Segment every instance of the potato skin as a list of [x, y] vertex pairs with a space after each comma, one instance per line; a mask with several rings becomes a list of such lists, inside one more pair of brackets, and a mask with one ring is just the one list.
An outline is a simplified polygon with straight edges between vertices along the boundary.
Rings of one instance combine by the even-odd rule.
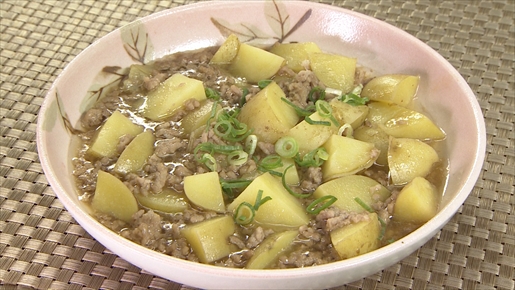
[[436, 215], [438, 206], [438, 193], [436, 187], [423, 177], [416, 177], [402, 189], [398, 196], [394, 207], [393, 218], [395, 221], [418, 224], [422, 224], [428, 221]]
[[377, 77], [369, 81], [363, 88], [361, 96], [369, 98], [370, 100], [383, 102], [391, 104], [396, 104], [404, 107], [411, 103], [417, 92], [420, 79], [420, 76], [397, 74], [390, 74]]

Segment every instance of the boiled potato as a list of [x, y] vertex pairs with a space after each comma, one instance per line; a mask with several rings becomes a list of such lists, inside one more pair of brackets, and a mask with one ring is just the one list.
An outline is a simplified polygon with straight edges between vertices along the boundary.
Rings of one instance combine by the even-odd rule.
[[248, 186], [228, 207], [228, 211], [234, 212], [242, 202], [247, 202], [254, 206], [259, 190], [263, 190], [262, 199], [268, 196], [272, 198], [261, 205], [255, 213], [254, 222], [258, 225], [268, 228], [296, 228], [309, 222], [309, 218], [304, 208], [298, 199], [291, 195], [283, 186], [280, 180], [275, 178], [267, 172], [254, 179]]
[[340, 90], [344, 94], [349, 93], [354, 87], [356, 65], [357, 61], [355, 58], [351, 58], [339, 55], [324, 53], [320, 52], [318, 53], [310, 53], [309, 55], [310, 65], [312, 70], [319, 80], [327, 87]]
[[[287, 185], [298, 185], [300, 181], [299, 175], [297, 170], [295, 166], [294, 166], [290, 168], [289, 168], [287, 172], [286, 171], [285, 181]], [[282, 162], [282, 166], [275, 169], [273, 170], [282, 173], [290, 166], [295, 164], [295, 163], [294, 159], [290, 158], [281, 158]], [[277, 177], [280, 178], [282, 182], [282, 177]]]
[[96, 157], [113, 157], [117, 155], [117, 146], [121, 137], [125, 135], [135, 136], [143, 132], [143, 127], [135, 124], [127, 117], [118, 111], [115, 111], [105, 122], [95, 134], [91, 145], [86, 154]]
[[155, 194], [146, 195], [138, 194], [134, 194], [137, 201], [143, 206], [151, 209], [157, 211], [168, 213], [178, 213], [183, 211], [188, 207], [188, 203], [182, 195], [171, 189], [164, 189], [161, 193]]
[[387, 134], [375, 124], [370, 125], [372, 126], [367, 126], [363, 125], [354, 130], [353, 137], [358, 140], [374, 144], [375, 147], [380, 150], [379, 156], [375, 162], [381, 165], [387, 165], [388, 163], [387, 158], [388, 154], [389, 140], [389, 135]]
[[294, 240], [298, 234], [298, 230], [292, 230], [274, 234], [266, 238], [255, 250], [253, 255], [244, 268], [253, 269], [263, 269], [270, 268], [279, 258], [283, 254], [292, 248]]
[[248, 82], [253, 83], [270, 78], [278, 72], [285, 62], [284, 58], [257, 47], [242, 43], [239, 47], [238, 53], [229, 66], [228, 69], [233, 75], [245, 78]]
[[379, 150], [375, 148], [374, 144], [361, 141], [352, 138], [336, 135], [332, 135], [323, 146], [329, 155], [329, 158], [322, 165], [323, 180], [326, 181], [337, 177], [354, 174], [373, 165], [373, 164], [379, 155]]
[[388, 154], [388, 163], [390, 171], [390, 176], [394, 185], [399, 185], [407, 183], [417, 177], [424, 177], [430, 173], [434, 163], [439, 162], [439, 156], [433, 147], [417, 139], [401, 138], [395, 138], [391, 137], [390, 140]]
[[138, 171], [143, 168], [148, 158], [152, 155], [154, 151], [154, 147], [155, 137], [151, 131], [146, 131], [139, 134], [129, 143], [120, 156], [116, 162], [113, 170], [118, 173], [125, 174]]
[[302, 156], [322, 146], [332, 135], [337, 133], [339, 128], [332, 123], [329, 119], [321, 117], [318, 112], [315, 112], [308, 117], [315, 121], [327, 121], [331, 123], [330, 126], [321, 125], [315, 124], [311, 124], [304, 120], [299, 123], [289, 130], [285, 135], [293, 138], [297, 141], [299, 148], [299, 152], [301, 156]]
[[188, 199], [194, 204], [202, 208], [218, 212], [225, 212], [225, 205], [224, 203], [222, 189], [220, 185], [219, 177], [217, 172], [210, 172], [187, 176], [184, 179], [184, 191]]
[[428, 181], [422, 177], [415, 177], [412, 181], [407, 184], [401, 191], [398, 196], [394, 206], [393, 219], [400, 222], [419, 224], [425, 223], [435, 216], [437, 212], [438, 202], [438, 193], [436, 188]]
[[330, 233], [332, 243], [335, 249], [338, 253], [341, 259], [347, 259], [364, 254], [379, 248], [380, 244], [381, 226], [376, 213], [370, 213], [368, 221], [363, 221], [345, 226], [335, 230]]
[[[186, 135], [189, 135], [194, 132], [201, 127], [207, 124], [207, 122], [211, 116], [213, 109], [214, 101], [210, 100], [205, 100], [200, 107], [195, 109], [187, 114], [181, 121], [181, 127], [183, 128]], [[220, 104], [217, 104], [214, 109], [215, 113], [223, 109]]]
[[309, 60], [309, 54], [315, 52], [321, 52], [320, 48], [313, 42], [304, 42], [302, 43], [277, 43], [272, 46], [269, 51], [284, 58], [286, 62], [286, 65], [294, 71], [298, 72], [305, 69], [302, 63]]
[[425, 140], [440, 140], [445, 138], [445, 133], [426, 116], [419, 112], [405, 108], [401, 106], [376, 103], [369, 105], [370, 111], [367, 118], [372, 122], [376, 123], [384, 132], [391, 136], [399, 138], [411, 138]]
[[234, 60], [238, 53], [240, 45], [240, 42], [237, 36], [233, 34], [230, 34], [214, 55], [210, 61], [211, 64], [220, 65], [228, 65]]
[[206, 99], [205, 91], [202, 81], [201, 81], [187, 77], [179, 73], [176, 73], [163, 82], [155, 89], [148, 93], [146, 102], [143, 106], [142, 111], [143, 116], [154, 121], [162, 120], [173, 115], [176, 111], [180, 109], [187, 100], [194, 99], [201, 101]]
[[354, 129], [355, 129], [362, 125], [368, 115], [369, 109], [366, 105], [354, 106], [341, 101], [336, 98], [329, 102], [332, 109], [332, 113], [335, 118], [341, 125], [348, 124]]
[[99, 169], [98, 173], [97, 182], [94, 196], [91, 202], [91, 205], [94, 210], [111, 215], [115, 218], [128, 223], [132, 221], [132, 217], [138, 210], [138, 204], [130, 189], [120, 180], [111, 174]]
[[257, 136], [259, 141], [274, 143], [294, 126], [298, 122], [299, 118], [294, 109], [288, 104], [281, 100], [285, 95], [281, 88], [274, 82], [272, 82], [254, 96], [248, 100], [242, 108], [237, 118], [241, 122], [246, 123], [249, 129], [253, 129], [253, 133]]
[[233, 235], [236, 229], [236, 226], [231, 216], [222, 216], [203, 221], [198, 223], [187, 225], [181, 230], [181, 234], [186, 238], [194, 252], [202, 263], [211, 263], [227, 256], [236, 250], [234, 245], [229, 243], [229, 236]]
[[377, 77], [369, 81], [363, 88], [361, 96], [369, 98], [370, 100], [406, 106], [411, 102], [416, 94], [418, 87], [420, 78], [419, 76], [395, 74], [385, 75]]
[[331, 195], [337, 198], [336, 202], [332, 205], [344, 210], [354, 212], [362, 212], [366, 211], [354, 198], [358, 198], [366, 204], [370, 206], [378, 200], [383, 201], [387, 199], [390, 195], [390, 191], [376, 181], [368, 177], [360, 175], [348, 175], [331, 180], [320, 185], [314, 192], [313, 197], [318, 199], [324, 196]]

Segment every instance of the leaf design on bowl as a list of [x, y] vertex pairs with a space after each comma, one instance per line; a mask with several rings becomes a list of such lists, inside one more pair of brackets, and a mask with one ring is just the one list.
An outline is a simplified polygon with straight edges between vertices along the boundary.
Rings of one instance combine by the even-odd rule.
[[220, 18], [211, 17], [211, 21], [224, 37], [227, 37], [231, 34], [235, 34], [243, 42], [249, 42], [265, 44], [271, 39], [280, 43], [281, 43], [299, 28], [310, 18], [313, 9], [309, 9], [299, 18], [292, 27], [290, 24], [291, 19], [285, 4], [274, 0], [275, 1], [267, 1], [264, 5], [264, 12], [266, 20], [272, 30], [276, 35], [271, 36], [259, 29], [254, 24], [243, 22], [234, 24]]
[[47, 131], [51, 131], [55, 124], [56, 116], [59, 116], [62, 122], [64, 127], [69, 134], [77, 134], [82, 131], [74, 128], [72, 124], [68, 115], [64, 109], [64, 105], [62, 104], [62, 100], [57, 89], [56, 88], [55, 96], [55, 100], [49, 107], [46, 112], [44, 128]]
[[130, 57], [135, 61], [144, 64], [153, 59], [154, 55], [154, 48], [147, 32], [144, 25], [141, 21], [136, 21], [124, 26], [120, 28], [122, 42], [125, 50]]

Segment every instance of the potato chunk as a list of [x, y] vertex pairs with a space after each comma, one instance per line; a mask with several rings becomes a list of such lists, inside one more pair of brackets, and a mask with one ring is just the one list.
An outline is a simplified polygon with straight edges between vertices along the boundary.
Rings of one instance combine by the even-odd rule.
[[242, 108], [238, 118], [239, 121], [247, 124], [248, 128], [254, 130], [253, 133], [258, 137], [259, 141], [274, 143], [294, 126], [298, 122], [299, 118], [294, 109], [285, 102], [280, 99], [286, 96], [279, 86], [274, 82], [272, 82], [249, 100]]
[[207, 124], [207, 122], [211, 116], [213, 109], [215, 114], [222, 109], [221, 104], [216, 104], [216, 107], [214, 109], [215, 102], [211, 100], [207, 100], [202, 103], [200, 107], [190, 112], [182, 119], [181, 124], [185, 134], [189, 135], [197, 130]]
[[407, 106], [412, 100], [416, 94], [418, 88], [420, 77], [411, 75], [391, 74], [393, 75], [385, 75], [377, 77], [369, 81], [363, 88], [361, 96], [369, 98], [371, 100], [404, 106]]
[[361, 125], [365, 120], [368, 114], [369, 110], [367, 106], [363, 105], [357, 106], [353, 106], [344, 102], [340, 101], [336, 99], [334, 99], [328, 103], [332, 106], [331, 107], [333, 112], [332, 113], [336, 120], [342, 125], [347, 124], [351, 125], [354, 130]]
[[320, 81], [327, 87], [340, 90], [345, 94], [351, 91], [354, 87], [355, 74], [357, 61], [355, 58], [351, 58], [339, 55], [325, 53], [319, 52], [321, 53], [310, 53], [309, 55], [310, 65], [312, 70]]
[[322, 166], [323, 179], [326, 181], [337, 177], [354, 174], [373, 165], [373, 164], [379, 155], [379, 150], [375, 148], [374, 144], [361, 141], [352, 138], [336, 135], [332, 135], [323, 146], [329, 155], [328, 160], [323, 163]]
[[337, 198], [336, 202], [333, 205], [343, 210], [360, 213], [366, 211], [354, 198], [358, 198], [366, 204], [370, 206], [377, 201], [385, 201], [390, 195], [390, 191], [386, 188], [376, 181], [368, 177], [360, 175], [348, 175], [331, 180], [320, 185], [315, 191], [313, 195], [314, 198], [319, 198], [327, 195], [331, 195]]
[[387, 134], [375, 124], [370, 125], [372, 126], [366, 126], [364, 125], [357, 128], [354, 132], [353, 137], [358, 140], [374, 144], [375, 147], [380, 150], [379, 156], [375, 162], [381, 165], [387, 165], [388, 163], [387, 158], [388, 154], [389, 140], [389, 135]]
[[290, 249], [294, 240], [298, 234], [298, 230], [292, 230], [274, 234], [266, 238], [255, 250], [253, 255], [246, 265], [246, 268], [251, 269], [263, 269], [270, 268], [279, 258], [279, 257]]
[[179, 73], [176, 73], [163, 82], [155, 89], [148, 93], [146, 102], [143, 106], [142, 111], [143, 109], [142, 115], [147, 118], [154, 121], [159, 121], [171, 116], [184, 105], [187, 100], [194, 99], [201, 101], [206, 99], [204, 87], [201, 81], [187, 77]]
[[[339, 128], [331, 123], [330, 126], [314, 124], [310, 124], [305, 120], [303, 120], [288, 131], [287, 136], [294, 138], [297, 142], [299, 147], [299, 152], [301, 156], [302, 156], [322, 146], [332, 135], [337, 133]], [[315, 112], [308, 117], [315, 121], [329, 121], [329, 119], [321, 117], [318, 112]]]
[[151, 131], [145, 131], [136, 136], [127, 146], [121, 154], [114, 166], [114, 171], [121, 174], [125, 174], [138, 171], [143, 168], [148, 158], [152, 155], [154, 151], [154, 147], [155, 137]]
[[302, 63], [309, 60], [309, 54], [315, 52], [322, 52], [315, 42], [304, 42], [302, 43], [276, 43], [270, 48], [270, 52], [280, 56], [284, 58], [287, 66], [293, 70], [293, 71], [298, 72], [305, 69]]
[[217, 172], [210, 172], [187, 176], [184, 179], [184, 191], [188, 199], [194, 204], [202, 208], [218, 212], [225, 212], [225, 205], [224, 203], [222, 189], [220, 185], [219, 177]]
[[239, 47], [238, 53], [229, 66], [228, 69], [233, 75], [245, 78], [249, 83], [257, 83], [258, 81], [268, 79], [275, 75], [279, 69], [283, 66], [285, 62], [284, 58], [257, 47], [242, 43]]
[[261, 205], [255, 214], [254, 221], [256, 224], [268, 228], [296, 228], [309, 222], [309, 218], [304, 208], [299, 201], [288, 192], [283, 186], [280, 180], [275, 178], [268, 172], [259, 176], [255, 179], [248, 186], [228, 207], [228, 211], [233, 212], [243, 202], [247, 202], [254, 206], [259, 189], [263, 191], [262, 198], [269, 196], [271, 199]]
[[388, 154], [388, 161], [390, 172], [390, 174], [393, 184], [398, 185], [408, 183], [416, 177], [424, 177], [430, 173], [435, 163], [439, 161], [439, 156], [433, 147], [417, 139], [401, 138], [395, 138], [391, 137], [390, 140]]
[[91, 145], [86, 154], [96, 157], [113, 157], [117, 155], [117, 146], [121, 137], [125, 135], [129, 135], [133, 137], [143, 132], [143, 127], [135, 124], [128, 118], [118, 111], [115, 111], [105, 122], [95, 134]]
[[129, 188], [120, 180], [111, 174], [99, 169], [98, 174], [96, 188], [91, 204], [92, 208], [97, 211], [108, 214], [118, 219], [128, 223], [132, 221], [132, 217], [138, 210], [138, 205], [136, 200]]
[[145, 196], [141, 194], [136, 194], [134, 195], [138, 202], [143, 206], [151, 209], [157, 211], [168, 213], [176, 213], [184, 211], [188, 207], [188, 203], [184, 196], [171, 189], [165, 189], [160, 193], [156, 194], [152, 194]]
[[411, 138], [425, 140], [440, 140], [445, 138], [445, 134], [430, 118], [419, 112], [396, 105], [392, 105], [376, 103], [374, 104], [369, 104], [370, 110], [368, 117], [370, 121], [375, 123], [386, 133], [391, 136], [398, 138]]
[[363, 221], [345, 226], [335, 230], [330, 233], [332, 243], [335, 249], [338, 253], [341, 259], [347, 259], [364, 254], [379, 248], [380, 242], [381, 226], [376, 213], [370, 213], [368, 221]]
[[435, 216], [437, 212], [438, 202], [438, 194], [436, 188], [428, 181], [422, 177], [416, 177], [402, 189], [398, 196], [394, 206], [393, 219], [400, 222], [419, 224], [425, 223]]
[[211, 263], [227, 256], [235, 250], [235, 246], [229, 243], [229, 236], [233, 235], [236, 229], [236, 226], [231, 216], [223, 216], [214, 218], [194, 224], [187, 225], [181, 230], [181, 234], [186, 238], [194, 252], [202, 263]]
[[231, 63], [237, 55], [240, 47], [240, 42], [237, 36], [233, 34], [230, 34], [214, 55], [210, 61], [211, 64], [220, 65], [227, 65]]

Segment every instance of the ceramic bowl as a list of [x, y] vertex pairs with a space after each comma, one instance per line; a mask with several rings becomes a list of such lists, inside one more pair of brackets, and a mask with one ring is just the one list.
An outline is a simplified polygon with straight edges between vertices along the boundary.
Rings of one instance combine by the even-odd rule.
[[[156, 275], [193, 287], [223, 289], [296, 289], [333, 287], [371, 275], [399, 261], [414, 252], [438, 232], [457, 211], [472, 190], [483, 163], [486, 136], [483, 117], [475, 96], [460, 74], [438, 53], [411, 35], [386, 23], [358, 13], [328, 5], [301, 1], [274, 2], [270, 1], [232, 1], [226, 2], [210, 1], [175, 8], [150, 15], [112, 32], [95, 42], [81, 53], [64, 69], [48, 92], [40, 111], [37, 130], [37, 143], [42, 166], [48, 180], [59, 199], [70, 213], [83, 228], [107, 248], [129, 262]], [[390, 73], [416, 74], [422, 76], [417, 100], [423, 109], [447, 134], [445, 145], [449, 160], [449, 177], [438, 213], [434, 218], [409, 235], [387, 246], [359, 257], [320, 266], [282, 270], [249, 270], [218, 267], [177, 259], [145, 248], [129, 241], [109, 230], [91, 217], [86, 206], [79, 201], [72, 176], [70, 142], [81, 114], [105, 91], [109, 84], [116, 84], [120, 77], [113, 72], [118, 68], [149, 61], [171, 53], [221, 44], [230, 32], [237, 34], [242, 41], [257, 45], [268, 45], [277, 41], [288, 42], [314, 41], [325, 51], [358, 58], [359, 64], [373, 69], [377, 74]]]

